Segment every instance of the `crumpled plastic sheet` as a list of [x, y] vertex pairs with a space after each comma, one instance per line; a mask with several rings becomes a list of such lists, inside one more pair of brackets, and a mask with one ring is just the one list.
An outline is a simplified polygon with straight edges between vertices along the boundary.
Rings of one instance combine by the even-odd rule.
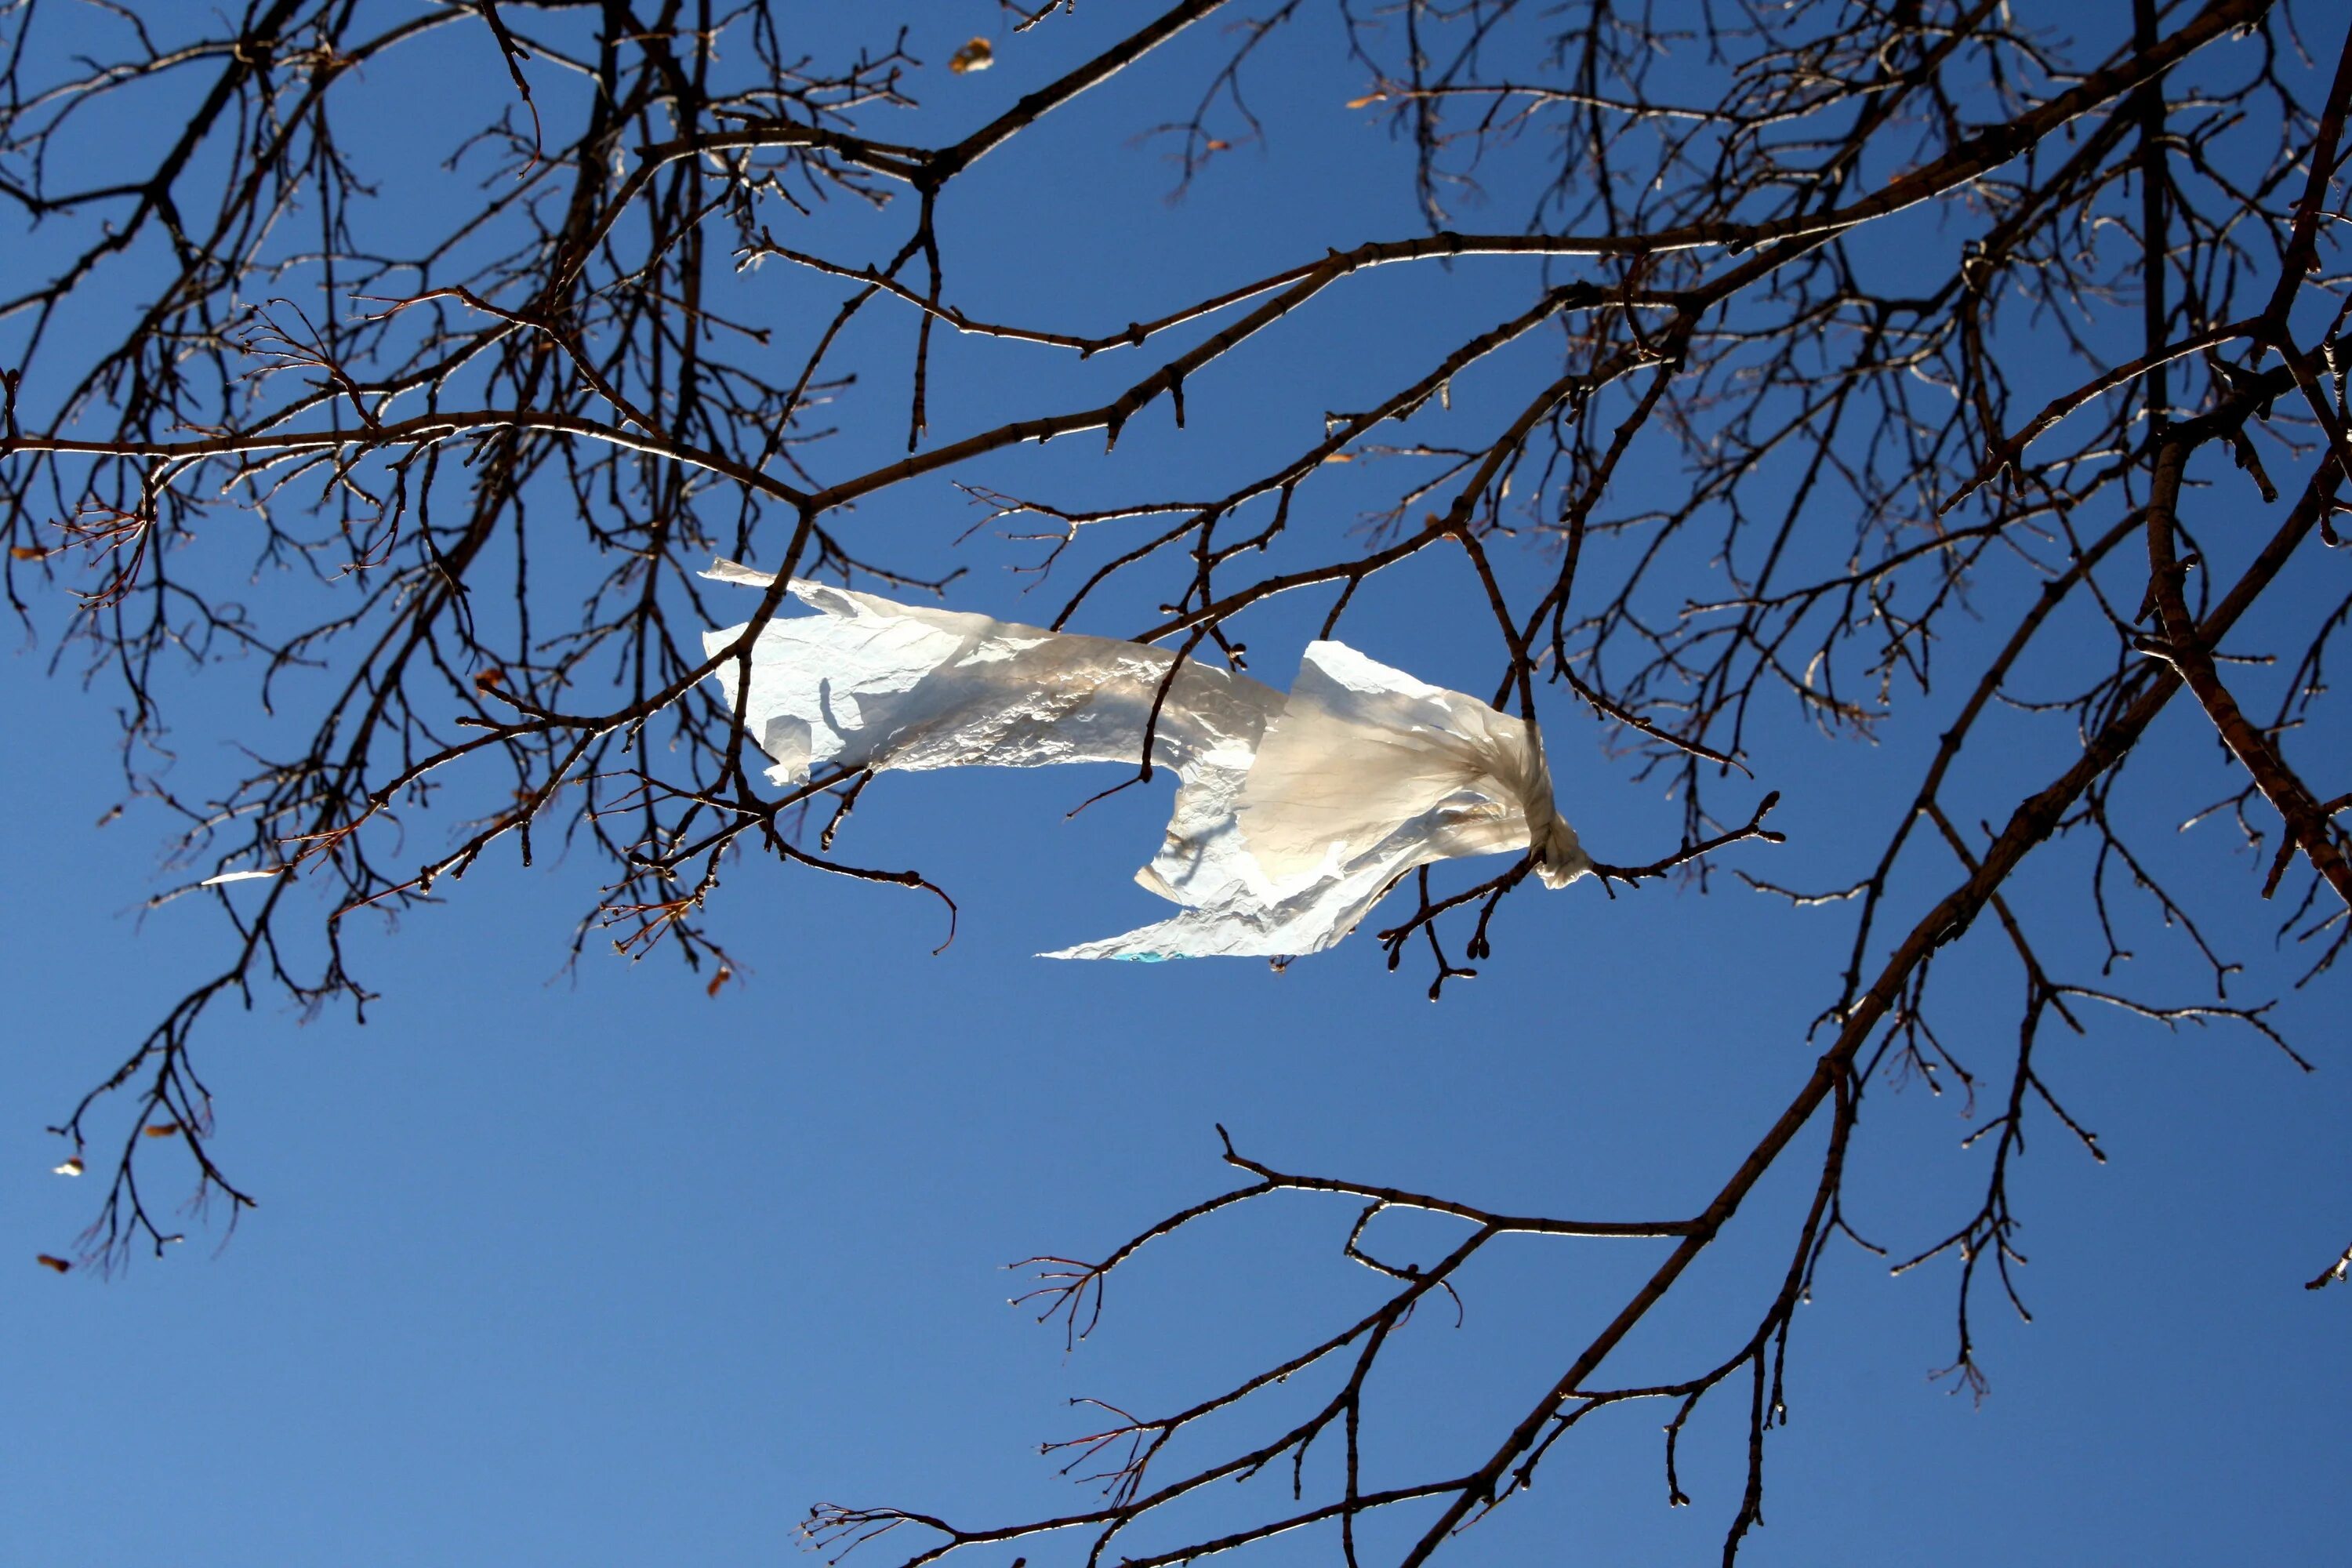
[[[1153, 960], [1211, 955], [1290, 958], [1318, 952], [1346, 937], [1403, 874], [1434, 860], [1533, 849], [1539, 879], [1558, 889], [1592, 867], [1556, 807], [1538, 738], [1527, 723], [1465, 695], [1428, 685], [1334, 641], [1310, 643], [1290, 692], [1188, 658], [1177, 671], [1151, 732], [1152, 761], [1181, 779], [1163, 845], [1136, 881], [1182, 909], [1157, 924], [1042, 955], [1054, 958]], [[1154, 700], [1177, 656], [1158, 647], [1028, 626], [794, 580], [788, 591], [817, 614], [770, 620], [751, 646], [749, 692], [739, 699], [740, 661], [729, 658], [713, 675], [783, 784], [804, 784], [818, 766], [897, 770], [1139, 762]], [[766, 589], [773, 576], [720, 561], [705, 577]], [[715, 656], [741, 637], [742, 626], [705, 633], [706, 656]]]

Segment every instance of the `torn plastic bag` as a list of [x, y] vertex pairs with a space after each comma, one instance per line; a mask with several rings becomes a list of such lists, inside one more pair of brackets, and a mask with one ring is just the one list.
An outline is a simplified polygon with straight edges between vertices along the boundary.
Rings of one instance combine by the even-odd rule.
[[[1534, 849], [1537, 873], [1549, 887], [1565, 886], [1591, 865], [1557, 812], [1538, 739], [1523, 721], [1380, 664], [1337, 642], [1310, 643], [1291, 692], [1189, 659], [1177, 671], [1152, 731], [1152, 758], [1181, 779], [1161, 850], [1135, 879], [1183, 910], [1156, 924], [1044, 956], [1147, 960], [1206, 955], [1297, 957], [1323, 950], [1349, 933], [1402, 875], [1437, 859]], [[1139, 761], [1154, 700], [1176, 655], [1147, 645], [1026, 626], [795, 580], [789, 591], [818, 614], [771, 620], [750, 648], [750, 691], [738, 700], [739, 661], [722, 662], [714, 676], [782, 784], [803, 784], [819, 765], [877, 770]], [[722, 561], [707, 577], [764, 589], [772, 577]], [[712, 657], [741, 637], [742, 626], [704, 634]]]

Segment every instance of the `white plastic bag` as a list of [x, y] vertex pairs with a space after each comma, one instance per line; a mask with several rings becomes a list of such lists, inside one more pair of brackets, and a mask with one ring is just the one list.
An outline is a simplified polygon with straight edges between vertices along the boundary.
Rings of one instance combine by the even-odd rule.
[[[1304, 956], [1343, 939], [1406, 871], [1443, 858], [1535, 848], [1537, 873], [1549, 887], [1566, 886], [1592, 864], [1556, 810], [1539, 742], [1526, 723], [1465, 695], [1429, 686], [1333, 641], [1309, 644], [1291, 692], [1189, 659], [1176, 674], [1153, 730], [1152, 757], [1181, 778], [1164, 845], [1136, 880], [1185, 909], [1158, 924], [1044, 956], [1149, 960], [1204, 955]], [[1152, 705], [1175, 654], [1151, 646], [1021, 626], [794, 580], [789, 591], [819, 614], [770, 621], [751, 645], [750, 689], [739, 704], [751, 736], [774, 762], [772, 781], [802, 784], [819, 764], [879, 770], [1139, 761]], [[773, 578], [722, 561], [706, 576], [764, 589]], [[730, 702], [737, 703], [740, 665], [730, 658], [715, 674]], [[742, 626], [705, 633], [706, 654], [715, 655], [741, 636]]]

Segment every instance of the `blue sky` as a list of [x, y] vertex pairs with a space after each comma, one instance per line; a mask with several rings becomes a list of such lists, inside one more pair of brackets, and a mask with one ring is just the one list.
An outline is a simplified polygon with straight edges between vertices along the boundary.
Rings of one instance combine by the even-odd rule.
[[[1114, 1283], [1103, 1329], [1077, 1352], [1003, 1303], [1026, 1254], [1091, 1255], [1227, 1184], [1212, 1124], [1272, 1164], [1448, 1194], [1503, 1209], [1641, 1217], [1699, 1206], [1812, 1067], [1805, 1026], [1832, 993], [1848, 927], [1835, 909], [1797, 911], [1738, 887], [1522, 894], [1500, 917], [1495, 959], [1437, 1007], [1364, 936], [1277, 976], [1257, 964], [1058, 965], [1028, 954], [1156, 918], [1127, 875], [1155, 846], [1166, 800], [1134, 791], [1064, 819], [1111, 771], [884, 777], [842, 840], [874, 865], [919, 865], [961, 902], [961, 935], [942, 955], [931, 901], [753, 863], [738, 868], [717, 909], [749, 975], [714, 998], [672, 963], [562, 959], [597, 868], [487, 862], [448, 900], [361, 943], [371, 1022], [301, 1018], [272, 998], [207, 1023], [201, 1060], [221, 1104], [220, 1155], [262, 1203], [224, 1247], [217, 1226], [110, 1281], [37, 1269], [33, 1253], [68, 1251], [99, 1194], [53, 1174], [52, 1121], [218, 956], [222, 922], [194, 898], [139, 917], [169, 824], [140, 809], [100, 830], [117, 780], [110, 695], [46, 673], [47, 649], [22, 637], [0, 687], [11, 1047], [0, 1059], [0, 1214], [21, 1265], [0, 1268], [12, 1338], [0, 1431], [0, 1533], [16, 1560], [231, 1564], [756, 1563], [793, 1559], [793, 1522], [814, 1500], [901, 1503], [977, 1522], [1080, 1505], [1035, 1445], [1079, 1430], [1074, 1395], [1146, 1411], [1207, 1390], [1361, 1309], [1370, 1279], [1339, 1255], [1352, 1209], [1300, 1196], [1156, 1247]], [[2050, 1070], [2111, 1155], [2103, 1168], [2043, 1122], [2016, 1180], [2032, 1327], [1981, 1301], [1982, 1405], [1927, 1377], [1951, 1359], [1951, 1267], [1904, 1275], [1846, 1248], [1797, 1321], [1789, 1427], [1775, 1436], [1755, 1563], [2326, 1561], [2341, 1552], [2349, 1292], [2301, 1290], [2352, 1227], [2341, 985], [2296, 993], [2247, 868], [2213, 830], [2179, 847], [2246, 978], [2321, 1070], [2307, 1077], [2247, 1034], [2103, 1021], [2048, 1042]], [[1340, 244], [1413, 232], [1408, 188], [1344, 161], [1384, 132], [1341, 104], [1366, 86], [1319, 12], [1300, 20], [1255, 99], [1273, 132], [1173, 205], [1143, 127], [1185, 107], [1223, 42], [1205, 28], [990, 159], [945, 212], [950, 294], [974, 313], [1096, 331]], [[1067, 500], [1215, 482], [1301, 440], [1313, 416], [1519, 307], [1536, 268], [1501, 260], [1362, 278], [1194, 389], [1181, 437], [1148, 414], [1109, 463], [1091, 440], [1006, 455], [973, 476]], [[1425, 1313], [1374, 1389], [1373, 1458], [1401, 1475], [1485, 1453], [1659, 1256], [1655, 1243], [1500, 1247], [1468, 1281], [1465, 1326]], [[1728, 1388], [1694, 1420], [1682, 1470], [1696, 1507], [1668, 1511], [1653, 1407], [1613, 1412], [1562, 1447], [1539, 1487], [1454, 1546], [1458, 1562], [1711, 1560], [1738, 1498], [1741, 1392]], [[1914, 784], [1954, 695], [1939, 690], [1870, 747], [1781, 728], [1759, 735], [1758, 786], [1781, 788], [1788, 847], [1732, 860], [1801, 887], [1858, 876]], [[1850, 1181], [1856, 1225], [1901, 1253], [1970, 1213], [1985, 1164], [1954, 1101], [1874, 1091]], [[1630, 1383], [1727, 1353], [1768, 1299], [1806, 1173], [1795, 1159], [1609, 1371]], [[995, 6], [909, 5], [924, 108], [878, 134], [945, 141], [1109, 38], [1133, 9], [1096, 5], [1009, 43], [989, 74], [950, 79], [940, 63]], [[1475, 581], [1436, 563], [1367, 591], [1343, 637], [1426, 679], [1483, 691], [1493, 656], [1466, 637]], [[1143, 364], [950, 342], [934, 382], [939, 438], [1126, 382]], [[1562, 706], [1548, 730], [1564, 811], [1604, 858], [1644, 859], [1672, 845], [1679, 811], [1602, 754], [1600, 732]], [[956, 606], [1044, 619], [1000, 541], [950, 548], [971, 515], [945, 481], [878, 497], [855, 527], [917, 558], [970, 565]], [[360, 121], [430, 140], [503, 87], [495, 55], [434, 47], [365, 81]], [[1945, 1027], [1992, 1065], [2016, 1025], [2016, 962], [1981, 930], [1945, 960]], [[2130, 798], [2155, 821], [2222, 792], [2201, 719], [2168, 713]], [[235, 667], [185, 684], [175, 734], [196, 777], [258, 721]], [[902, 386], [878, 374], [815, 460], [837, 477], [880, 459], [903, 437]], [[2095, 970], [2063, 846], [2020, 878], [2015, 901], [2069, 960]], [[2063, 765], [2056, 742], [2018, 720], [1973, 779], [2001, 807]], [[789, 339], [827, 293], [770, 267], [741, 287]], [[1320, 603], [1253, 626], [1254, 671], [1286, 681]], [[891, 249], [904, 216], [831, 213], [821, 234], [845, 260]], [[2143, 986], [2193, 994], [2200, 978], [2142, 921]], [[1325, 547], [1384, 476], [1349, 473], [1322, 503]], [[449, 179], [423, 159], [382, 171], [393, 213]], [[1082, 629], [1125, 633], [1150, 617], [1144, 594], [1108, 597]], [[877, 312], [852, 355], [877, 363], [912, 321]], [[1433, 1257], [1446, 1226], [1400, 1218], [1391, 1246]], [[1328, 1562], [1332, 1543], [1304, 1536], [1261, 1550], [1265, 1562]], [[2288, 605], [2316, 604], [2341, 559], [2311, 561]], [[1503, 406], [1508, 384], [1458, 389], [1464, 421]], [[2053, 642], [2051, 679], [2087, 646], [2087, 621]], [[807, 17], [816, 50], [859, 8]], [[1924, 858], [1911, 895], [1940, 890], [1948, 868]]]

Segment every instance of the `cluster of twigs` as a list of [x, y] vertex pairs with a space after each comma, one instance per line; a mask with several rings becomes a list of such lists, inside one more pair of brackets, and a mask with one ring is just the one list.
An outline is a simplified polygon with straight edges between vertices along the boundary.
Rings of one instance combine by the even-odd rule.
[[[1327, 636], [1368, 581], [1408, 562], [1456, 561], [1484, 590], [1497, 702], [1599, 728], [1628, 773], [1668, 785], [1685, 813], [1681, 845], [1601, 883], [1692, 874], [1764, 828], [1774, 796], [1717, 815], [1766, 721], [1868, 736], [1903, 698], [1966, 693], [1859, 881], [1824, 892], [1751, 886], [1851, 910], [1851, 943], [1814, 1069], [1697, 1214], [1642, 1224], [1516, 1216], [1388, 1187], [1285, 1173], [1226, 1148], [1247, 1185], [1175, 1214], [1094, 1264], [1046, 1258], [1039, 1301], [1082, 1338], [1110, 1275], [1148, 1242], [1249, 1201], [1306, 1192], [1361, 1203], [1343, 1251], [1394, 1286], [1377, 1309], [1213, 1397], [1059, 1444], [1106, 1490], [1099, 1508], [1010, 1526], [970, 1528], [900, 1509], [819, 1509], [812, 1538], [850, 1546], [906, 1524], [931, 1532], [910, 1566], [968, 1546], [1083, 1530], [1088, 1560], [1207, 1483], [1290, 1464], [1294, 1500], [1234, 1531], [1121, 1562], [1150, 1568], [1328, 1523], [1354, 1565], [1362, 1519], [1412, 1504], [1426, 1517], [1405, 1568], [1521, 1490], [1585, 1414], [1630, 1400], [1668, 1401], [1668, 1497], [1684, 1423], [1726, 1381], [1748, 1386], [1748, 1474], [1726, 1552], [1757, 1522], [1796, 1307], [1833, 1237], [1858, 1106], [1886, 1078], [1978, 1082], [1931, 1024], [1936, 959], [1989, 909], [2024, 979], [1980, 1207], [1903, 1267], [1959, 1256], [1958, 1378], [1979, 1377], [1968, 1315], [1984, 1261], [2014, 1299], [2011, 1181], [2028, 1118], [2045, 1114], [2099, 1152], [2035, 1064], [2039, 1033], [2099, 1002], [2164, 1024], [2223, 1020], [2281, 1039], [2111, 795], [2152, 721], [2185, 689], [2240, 772], [2217, 805], [2263, 852], [2258, 885], [2204, 897], [2280, 896], [2316, 978], [2352, 942], [2347, 780], [2310, 778], [2300, 741], [2352, 603], [2329, 548], [2352, 441], [2341, 234], [2352, 47], [2329, 56], [2341, 17], [2262, 0], [2134, 0], [2130, 27], [2075, 40], [2074, 9], [1968, 0], [1803, 0], [1768, 10], [1693, 4], [1683, 25], [1612, 0], [1179, 0], [951, 142], [884, 140], [920, 62], [902, 34], [831, 66], [796, 52], [780, 5], [656, 0], [249, 0], [237, 13], [6, 0], [0, 17], [0, 203], [69, 243], [38, 276], [0, 276], [7, 369], [0, 479], [7, 601], [22, 616], [75, 593], [62, 650], [121, 691], [130, 788], [184, 824], [183, 865], [265, 881], [257, 899], [216, 888], [231, 952], [58, 1126], [71, 1145], [125, 1128], [88, 1253], [106, 1262], [174, 1238], [142, 1177], [168, 1145], [233, 1212], [251, 1201], [214, 1162], [193, 1042], [213, 1004], [273, 986], [310, 1008], [371, 999], [346, 960], [348, 917], [428, 902], [500, 843], [573, 845], [611, 870], [580, 935], [733, 973], [704, 909], [737, 853], [947, 894], [920, 875], [833, 857], [861, 775], [773, 792], [712, 675], [748, 652], [794, 574], [940, 587], [871, 555], [847, 509], [888, 489], [943, 475], [1045, 543], [1068, 623], [1112, 582], [1147, 582], [1167, 608], [1139, 637], [1237, 660], [1242, 616], [1285, 594], [1328, 595]], [[1425, 226], [1214, 288], [1115, 331], [985, 320], [954, 301], [939, 218], [971, 169], [1181, 34], [1213, 40], [1190, 117], [1162, 124], [1184, 183], [1263, 132], [1250, 83], [1331, 18], [1370, 82], [1349, 109], [1400, 140]], [[1371, 268], [1422, 268], [1493, 304], [1478, 331], [1223, 493], [1081, 508], [963, 478], [981, 458], [1093, 431], [1109, 447], [1148, 408], [1184, 424], [1188, 388]], [[1359, 1433], [1382, 1349], [1497, 1236], [1670, 1243], [1663, 1262], [1486, 1453], [1446, 1476], [1381, 1482], [1360, 1474]], [[514, 89], [455, 151], [452, 201], [388, 250], [341, 106], [370, 64], [428, 49], [491, 59]], [[1798, 1147], [1821, 1152], [1812, 1197], [1753, 1326], [1680, 1382], [1612, 1387], [1601, 1364]], [[2110, 900], [2144, 900], [2211, 968], [2210, 999], [2148, 1001], [2056, 973], [2009, 877], [2054, 835], [2093, 845], [2083, 910], [2122, 960]], [[1108, 401], [934, 437], [929, 380], [942, 333], [1139, 362]], [[244, 777], [191, 792], [162, 763], [178, 671], [234, 650], [278, 718]], [[2022, 710], [2073, 728], [2073, 759], [2040, 790], [1992, 803], [1953, 782], [1989, 715]], [[1274, 1439], [1169, 1471], [1169, 1440], [1325, 1362], [1347, 1369], [1328, 1400]], [[1393, 968], [1417, 935], [1449, 981], [1441, 926], [1473, 920], [1460, 950], [1480, 962], [1525, 865], [1458, 890], [1431, 885], [1382, 938]], [[85, 128], [142, 91], [184, 97], [131, 175], [86, 178]], [[740, 306], [754, 261], [829, 292], [814, 347], [790, 354]], [[778, 571], [740, 637], [709, 656], [696, 571], [719, 553]], [[1394, 505], [1352, 533], [1306, 522], [1336, 462], [1397, 473]], [[1365, 1232], [1389, 1208], [1449, 1215], [1467, 1235], [1427, 1268], [1381, 1262]], [[905, 456], [843, 473], [813, 445], [843, 417], [904, 427]], [[2101, 648], [2055, 697], [2020, 683], [2063, 620]], [[832, 207], [878, 208], [903, 237], [884, 259], [827, 247]], [[906, 363], [846, 363], [853, 321], [910, 312]], [[2289, 675], [2265, 712], [2220, 648], [2254, 632]], [[473, 813], [446, 849], [410, 865], [400, 831], [447, 796]], [[1507, 409], [1471, 437], [1428, 422], [1475, 377]], [[1328, 1436], [1345, 1452], [1339, 1490], [1306, 1499], [1307, 1452]], [[1513, 256], [1557, 275], [1501, 299], [1481, 258]], [[2023, 341], [2074, 383], [2011, 396]], [[137, 266], [146, 304], [87, 319], [119, 269]], [[1049, 31], [1079, 6], [1006, 2], [1006, 28]], [[2276, 611], [2289, 570], [2321, 583], [2317, 613]], [[300, 933], [295, 883], [333, 890], [324, 925]], [[1959, 637], [1955, 622], [2013, 602], [2005, 631]], [[290, 584], [249, 605], [236, 592], [257, 567]], [[1467, 192], [1500, 226], [1455, 227]]]

